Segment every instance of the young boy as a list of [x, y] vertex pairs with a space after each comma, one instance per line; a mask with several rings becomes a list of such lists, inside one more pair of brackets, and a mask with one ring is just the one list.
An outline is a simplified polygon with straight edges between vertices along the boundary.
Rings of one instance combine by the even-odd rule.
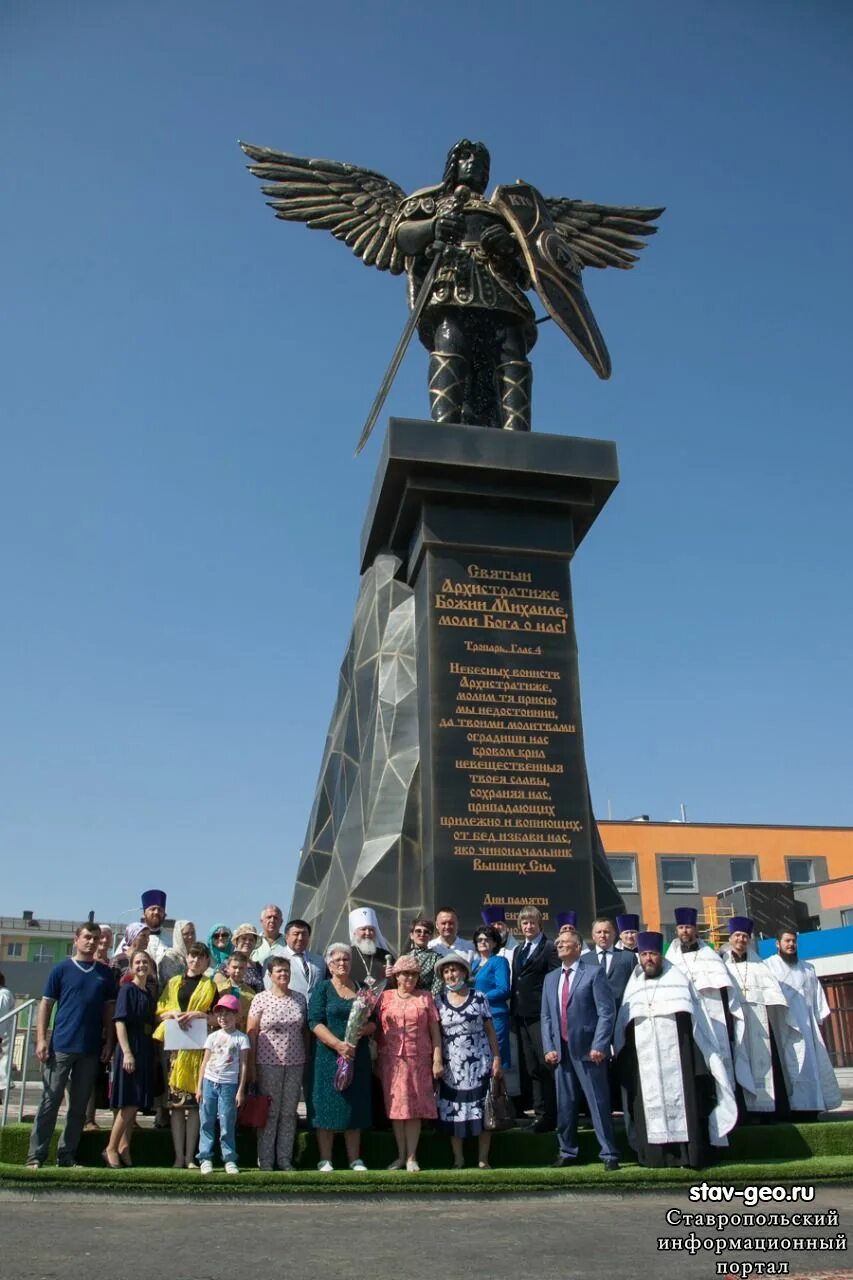
[[245, 1096], [250, 1041], [245, 1033], [236, 1028], [241, 1003], [233, 994], [222, 995], [213, 1008], [220, 1029], [207, 1035], [197, 1096], [201, 1111], [201, 1132], [198, 1158], [202, 1175], [213, 1172], [212, 1161], [217, 1114], [220, 1127], [220, 1145], [226, 1174], [237, 1174], [235, 1130], [237, 1111]]

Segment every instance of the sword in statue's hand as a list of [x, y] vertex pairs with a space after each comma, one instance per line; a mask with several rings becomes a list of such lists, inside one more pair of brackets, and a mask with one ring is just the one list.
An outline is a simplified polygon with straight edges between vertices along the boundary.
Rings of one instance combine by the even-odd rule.
[[[437, 239], [433, 243], [433, 258], [416, 299], [367, 418], [355, 451], [355, 457], [359, 454], [368, 440], [386, 399], [432, 290], [438, 270], [447, 247], [444, 241]], [[460, 184], [453, 193], [452, 212], [461, 212], [470, 195], [470, 188]]]

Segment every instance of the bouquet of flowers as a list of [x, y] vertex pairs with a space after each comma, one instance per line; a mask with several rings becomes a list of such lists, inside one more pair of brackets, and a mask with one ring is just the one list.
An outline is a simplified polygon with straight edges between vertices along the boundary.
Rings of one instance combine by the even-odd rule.
[[[346, 1043], [356, 1047], [363, 1028], [369, 1021], [377, 1000], [376, 996], [370, 990], [362, 988], [358, 992], [351, 1005], [344, 1037]], [[344, 1091], [351, 1084], [354, 1067], [354, 1061], [338, 1054], [334, 1083], [336, 1091]]]

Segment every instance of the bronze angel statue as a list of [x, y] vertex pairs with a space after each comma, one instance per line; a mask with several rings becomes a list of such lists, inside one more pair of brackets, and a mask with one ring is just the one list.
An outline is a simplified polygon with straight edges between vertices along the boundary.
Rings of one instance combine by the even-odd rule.
[[368, 435], [413, 330], [429, 352], [428, 388], [432, 420], [530, 431], [532, 371], [528, 356], [537, 338], [537, 321], [526, 292], [535, 289], [544, 307], [602, 379], [610, 377], [610, 357], [583, 289], [581, 274], [585, 267], [632, 267], [645, 243], [636, 237], [652, 235], [663, 209], [600, 205], [563, 197], [545, 197], [527, 182], [498, 187], [486, 198], [491, 159], [485, 144], [462, 139], [450, 149], [441, 182], [409, 195], [382, 174], [349, 164], [302, 157], [241, 143], [269, 204], [279, 218], [330, 231], [367, 264], [408, 278], [410, 320], [358, 447]]

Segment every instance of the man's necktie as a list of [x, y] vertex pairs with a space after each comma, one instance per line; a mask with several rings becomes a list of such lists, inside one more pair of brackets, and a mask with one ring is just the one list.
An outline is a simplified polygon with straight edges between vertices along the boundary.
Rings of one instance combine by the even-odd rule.
[[526, 942], [522, 947], [520, 957], [520, 967], [524, 967], [529, 957], [531, 949], [531, 942]]
[[564, 1041], [568, 1042], [568, 1008], [570, 1000], [571, 969], [563, 969], [564, 977], [562, 988], [560, 1014], [560, 1027], [561, 1037]]
[[304, 975], [307, 983], [309, 981], [310, 975], [309, 967], [307, 961], [303, 955], [299, 957], [300, 959]]

